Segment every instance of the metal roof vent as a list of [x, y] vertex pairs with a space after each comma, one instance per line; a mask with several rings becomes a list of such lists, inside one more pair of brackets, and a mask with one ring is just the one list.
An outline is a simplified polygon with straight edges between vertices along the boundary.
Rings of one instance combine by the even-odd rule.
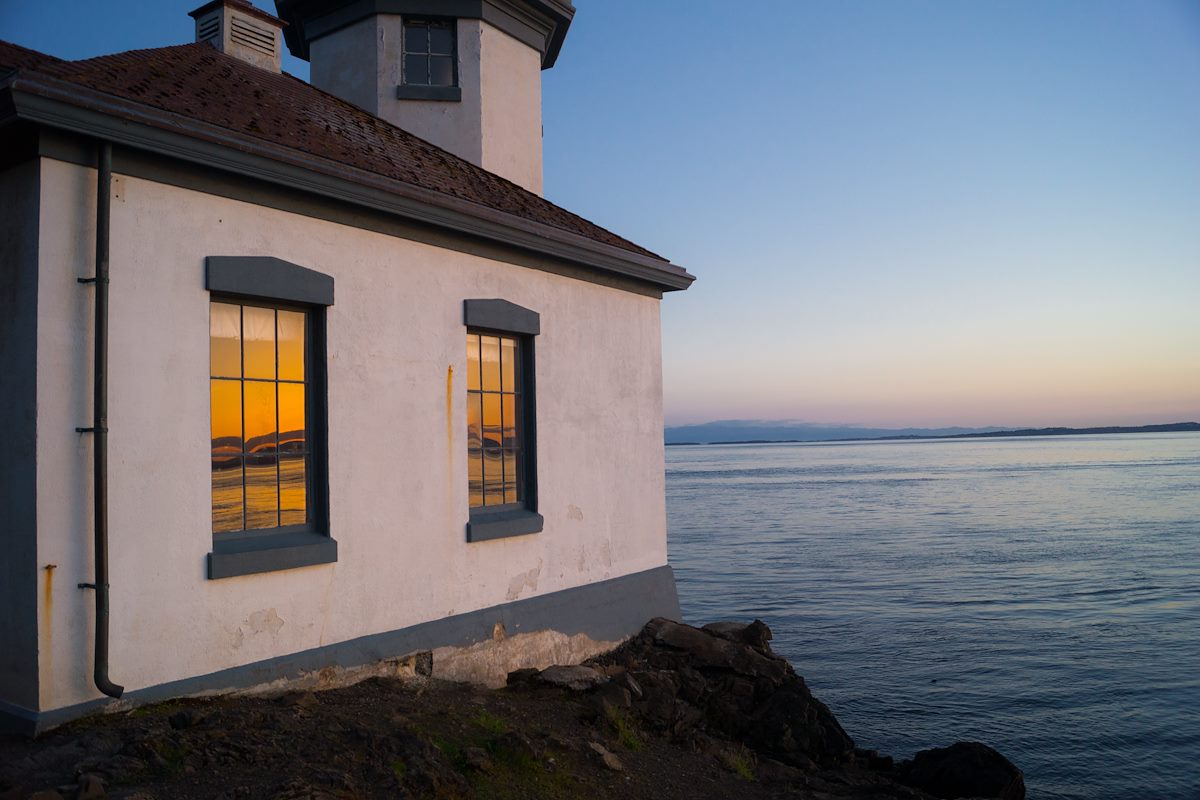
[[286, 23], [275, 17], [254, 7], [248, 0], [212, 0], [189, 14], [196, 22], [196, 42], [209, 44], [218, 50], [257, 66], [277, 73], [281, 72], [282, 29]]

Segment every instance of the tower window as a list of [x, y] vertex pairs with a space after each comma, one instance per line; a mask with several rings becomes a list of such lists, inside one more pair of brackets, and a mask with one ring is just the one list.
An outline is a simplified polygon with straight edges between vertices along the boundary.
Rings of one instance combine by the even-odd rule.
[[410, 86], [453, 87], [458, 86], [455, 26], [454, 20], [421, 19], [406, 19], [404, 23], [403, 50], [403, 85]]

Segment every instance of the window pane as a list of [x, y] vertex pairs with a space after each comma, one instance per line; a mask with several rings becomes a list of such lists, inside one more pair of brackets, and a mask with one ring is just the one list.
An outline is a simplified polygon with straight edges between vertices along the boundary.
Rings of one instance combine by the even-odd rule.
[[506, 450], [503, 452], [504, 472], [503, 497], [503, 503], [513, 503], [518, 502], [518, 488], [517, 458], [515, 450]]
[[483, 394], [482, 398], [483, 412], [483, 445], [485, 449], [502, 447], [501, 406], [501, 396], [497, 394]]
[[517, 405], [515, 396], [507, 394], [502, 396], [502, 412], [503, 416], [502, 441], [502, 446], [506, 448], [514, 448], [518, 446], [517, 433]]
[[404, 83], [418, 85], [429, 85], [428, 68], [428, 57], [421, 55], [406, 55], [404, 59]]
[[516, 340], [511, 338], [501, 338], [501, 363], [502, 373], [501, 378], [503, 390], [511, 393], [517, 389], [515, 376], [516, 372], [517, 353]]
[[238, 453], [242, 452], [241, 382], [234, 380], [210, 380], [211, 431], [213, 455]]
[[468, 390], [476, 390], [480, 389], [480, 359], [479, 355], [480, 341], [480, 336], [477, 334], [467, 334], [467, 386]]
[[213, 532], [241, 531], [243, 527], [243, 491], [242, 458], [238, 456], [213, 456], [212, 461], [212, 500]]
[[241, 377], [241, 327], [239, 306], [220, 303], [210, 303], [210, 375], [224, 377]]
[[477, 449], [470, 449], [468, 453], [469, 504], [471, 508], [483, 506], [483, 458], [482, 451]]
[[278, 376], [280, 380], [304, 381], [305, 313], [279, 310], [278, 315]]
[[499, 338], [492, 336], [481, 336], [482, 390], [487, 391], [500, 391], [501, 387], [500, 380], [500, 351]]
[[245, 381], [244, 389], [245, 448], [248, 453], [273, 453], [276, 447], [276, 384], [272, 382], [259, 382]]
[[429, 84], [436, 86], [454, 86], [453, 62], [453, 58], [448, 56], [432, 56], [429, 60]]
[[306, 477], [306, 457], [301, 455], [286, 455], [280, 457], [280, 525], [299, 525], [307, 522], [306, 501], [307, 488]]
[[280, 383], [278, 387], [279, 419], [279, 447], [282, 452], [300, 453], [305, 451], [306, 442], [305, 407], [305, 386], [301, 384], [292, 384]]
[[276, 457], [272, 455], [249, 455], [245, 458], [246, 530], [278, 527], [278, 478]]
[[428, 28], [426, 24], [418, 23], [406, 23], [404, 26], [404, 49], [406, 53], [424, 53], [428, 52]]
[[498, 449], [484, 449], [483, 454], [484, 503], [488, 506], [503, 504], [502, 451]]
[[477, 449], [483, 447], [482, 410], [482, 397], [476, 393], [469, 393], [467, 397], [468, 434], [468, 449]]
[[431, 25], [429, 38], [430, 46], [430, 52], [434, 54], [445, 55], [453, 55], [454, 51], [454, 35], [452, 24]]
[[243, 312], [244, 363], [245, 377], [274, 379], [276, 375], [275, 368], [275, 310], [245, 306]]

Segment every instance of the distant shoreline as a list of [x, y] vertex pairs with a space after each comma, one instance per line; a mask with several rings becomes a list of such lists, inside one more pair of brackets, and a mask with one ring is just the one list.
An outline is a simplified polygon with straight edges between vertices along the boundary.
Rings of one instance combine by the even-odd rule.
[[706, 442], [666, 442], [664, 446], [699, 446], [727, 444], [822, 443], [837, 443], [863, 441], [891, 441], [1030, 437], [1150, 433], [1200, 432], [1200, 422], [1182, 422], [1167, 424], [1123, 427], [1117, 426], [1078, 428], [1054, 427], [1050, 428], [1009, 430], [973, 433], [937, 435], [896, 435], [869, 437], [855, 437], [831, 439], [767, 439], [733, 440]]

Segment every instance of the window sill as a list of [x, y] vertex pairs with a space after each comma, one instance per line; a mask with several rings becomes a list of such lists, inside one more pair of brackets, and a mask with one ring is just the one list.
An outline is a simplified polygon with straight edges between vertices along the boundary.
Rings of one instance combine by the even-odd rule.
[[540, 514], [526, 509], [512, 509], [495, 511], [473, 510], [466, 528], [467, 542], [475, 542], [526, 535], [543, 531], [544, 519]]
[[460, 102], [462, 95], [460, 86], [433, 86], [409, 84], [397, 86], [397, 99], [404, 100], [419, 100], [449, 102]]
[[208, 579], [218, 579], [337, 562], [337, 542], [327, 535], [302, 531], [259, 536], [229, 541], [216, 541], [208, 558]]

